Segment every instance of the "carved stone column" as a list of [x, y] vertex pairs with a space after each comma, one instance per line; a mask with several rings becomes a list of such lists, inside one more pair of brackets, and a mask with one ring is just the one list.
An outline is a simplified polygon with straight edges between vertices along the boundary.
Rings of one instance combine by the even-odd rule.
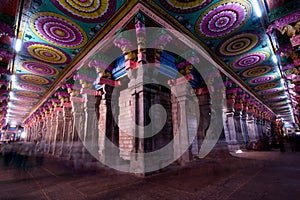
[[256, 126], [255, 124], [253, 107], [250, 104], [248, 112], [248, 117], [247, 121], [248, 125], [248, 133], [250, 142], [256, 142], [256, 135], [255, 137], [256, 130], [255, 126]]
[[96, 160], [92, 157], [95, 156], [98, 158], [98, 125], [97, 118], [95, 110], [95, 105], [96, 101], [95, 96], [90, 94], [90, 93], [84, 91], [84, 88], [82, 91], [82, 96], [84, 100], [84, 110], [85, 116], [84, 133], [83, 142], [86, 148], [84, 148], [84, 153], [83, 155], [85, 160], [90, 161]]
[[255, 121], [257, 129], [256, 134], [256, 138], [260, 138], [258, 137], [262, 136], [262, 120], [260, 114], [260, 112], [257, 108], [255, 115], [254, 114], [255, 120]]
[[[70, 138], [69, 158], [74, 160], [74, 156], [72, 155], [79, 153], [78, 149], [82, 149], [82, 140], [84, 133], [85, 116], [84, 115], [83, 103], [84, 99], [80, 97], [74, 97], [74, 96], [70, 98], [70, 100], [72, 105], [73, 123], [73, 127]], [[82, 153], [80, 150], [80, 154], [82, 154]], [[79, 157], [81, 158], [81, 155]]]
[[200, 148], [204, 139], [206, 135], [207, 129], [209, 128], [211, 117], [211, 100], [208, 91], [202, 94], [197, 93], [195, 93], [200, 95], [197, 95], [199, 106], [200, 118], [199, 118], [200, 120], [197, 132], [197, 155], [199, 155]]
[[249, 138], [248, 127], [248, 117], [247, 108], [244, 107], [243, 111], [242, 112], [242, 119], [241, 117], [242, 123], [242, 133], [244, 133], [243, 138], [244, 136], [244, 142], [247, 143], [249, 142]]
[[61, 156], [68, 156], [70, 152], [69, 153], [70, 147], [70, 139], [72, 134], [73, 128], [73, 120], [71, 103], [64, 103], [63, 106], [63, 119], [64, 121], [62, 143], [60, 153]]
[[[196, 99], [197, 97], [190, 94], [189, 88], [189, 84], [185, 77], [182, 77], [174, 81], [168, 82], [171, 87], [172, 109], [173, 129], [174, 157], [179, 157], [178, 161], [181, 165], [185, 165], [187, 163], [192, 159], [191, 144], [194, 139], [195, 138], [191, 136], [196, 136], [198, 128], [197, 125], [197, 113], [195, 112], [198, 108], [195, 108], [197, 100]], [[189, 75], [191, 79], [194, 78], [190, 75]]]
[[41, 130], [41, 140], [45, 142], [46, 138], [47, 130], [47, 121], [44, 115], [43, 117], [43, 124]]
[[52, 153], [53, 155], [54, 151], [54, 145], [56, 136], [57, 124], [57, 112], [53, 111], [51, 113], [51, 122], [50, 133], [49, 148], [49, 153]]
[[239, 144], [243, 146], [245, 142], [244, 137], [245, 133], [243, 133], [242, 124], [242, 114], [243, 106], [241, 102], [239, 102], [243, 100], [237, 99], [235, 105], [234, 119], [236, 134], [237, 138], [236, 138]]
[[239, 149], [239, 147], [237, 139], [235, 126], [234, 121], [234, 111], [235, 113], [234, 106], [234, 102], [235, 102], [234, 98], [229, 98], [231, 97], [227, 98], [227, 107], [225, 110], [224, 115], [225, 115], [223, 123], [224, 123], [224, 129], [226, 140], [228, 144], [228, 147], [229, 151], [234, 151]]
[[58, 107], [54, 109], [57, 113], [56, 122], [56, 126], [54, 138], [53, 143], [53, 155], [60, 156], [61, 151], [61, 147], [63, 135], [63, 129], [64, 125], [63, 112], [62, 108]]
[[[103, 87], [101, 90], [101, 98], [99, 108], [99, 116], [98, 125], [99, 135], [98, 142], [100, 159], [102, 163], [108, 164], [111, 162], [116, 162], [116, 158], [119, 158], [119, 151], [117, 151], [119, 144], [119, 130], [117, 122], [114, 120], [117, 120], [119, 114], [118, 107], [118, 102], [112, 102], [112, 93], [115, 88], [112, 86], [107, 85], [103, 85]], [[113, 99], [118, 99], [118, 96]], [[112, 146], [115, 145], [115, 147]], [[111, 163], [114, 164], [116, 163]]]
[[51, 139], [52, 135], [51, 130], [52, 124], [51, 119], [52, 119], [50, 114], [45, 114], [46, 120], [46, 134], [45, 141], [46, 139], [45, 144], [46, 142], [45, 147], [45, 152], [49, 153], [50, 151]]

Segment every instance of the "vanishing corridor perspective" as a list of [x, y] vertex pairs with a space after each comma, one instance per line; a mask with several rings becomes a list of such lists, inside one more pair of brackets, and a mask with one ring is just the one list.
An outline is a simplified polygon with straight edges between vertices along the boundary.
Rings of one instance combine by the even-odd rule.
[[[300, 0], [283, 1], [267, 0], [114, 0], [95, 0], [0, 0], [0, 134], [1, 150], [6, 168], [14, 162], [17, 167], [27, 169], [25, 165], [32, 155], [37, 156], [37, 166], [42, 165], [44, 157], [72, 164], [74, 171], [107, 167], [114, 170], [144, 177], [155, 174], [175, 165], [188, 166], [192, 163], [202, 162], [212, 155], [224, 159], [233, 154], [246, 152], [278, 150], [285, 152], [284, 144], [289, 144], [293, 152], [299, 151], [300, 87]], [[12, 151], [21, 157], [8, 156]]]

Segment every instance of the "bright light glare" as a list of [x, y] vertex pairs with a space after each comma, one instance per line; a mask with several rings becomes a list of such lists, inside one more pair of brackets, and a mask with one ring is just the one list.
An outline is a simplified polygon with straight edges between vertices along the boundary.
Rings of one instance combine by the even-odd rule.
[[257, 16], [257, 17], [261, 17], [262, 16], [262, 12], [258, 2], [258, 0], [253, 0], [252, 3]]
[[15, 122], [11, 122], [10, 127], [16, 127], [17, 125], [17, 123]]
[[15, 51], [18, 52], [21, 50], [22, 44], [21, 40], [19, 39], [17, 39], [15, 45]]
[[22, 132], [21, 134], [21, 138], [25, 139], [27, 135], [27, 133], [26, 132]]
[[273, 62], [276, 63], [278, 62], [277, 57], [278, 56], [274, 55], [272, 57]]
[[240, 154], [244, 152], [243, 151], [239, 149], [239, 150], [236, 151], [236, 154]]
[[12, 75], [11, 77], [11, 81], [14, 82], [16, 82], [16, 75]]
[[9, 94], [10, 98], [13, 98], [14, 96], [12, 91], [10, 91]]

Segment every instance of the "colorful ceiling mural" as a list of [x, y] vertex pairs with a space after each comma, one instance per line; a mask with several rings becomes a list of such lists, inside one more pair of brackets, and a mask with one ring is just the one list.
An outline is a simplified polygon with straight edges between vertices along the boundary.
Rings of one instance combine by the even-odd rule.
[[[185, 33], [199, 43], [222, 68], [233, 77], [236, 82], [250, 91], [254, 99], [258, 99], [276, 114], [284, 116], [286, 121], [296, 122], [293, 115], [297, 115], [297, 103], [293, 103], [299, 98], [292, 87], [295, 82], [295, 77], [299, 75], [297, 71], [298, 49], [290, 41], [299, 34], [300, 10], [300, 2], [295, 0], [286, 2], [251, 0], [224, 0], [220, 1], [212, 0], [191, 1], [173, 0], [154, 0], [132, 1], [120, 0], [116, 1], [84, 0], [73, 1], [57, 0], [5, 0], [0, 6], [0, 20], [1, 96], [1, 127], [12, 120], [19, 124], [23, 123], [37, 110], [47, 110], [55, 100], [55, 92], [66, 93], [68, 88], [68, 81], [65, 88], [60, 91], [57, 87], [65, 77], [89, 51], [98, 42], [113, 29], [117, 22], [123, 20], [131, 9], [138, 4], [142, 5], [176, 29]], [[115, 79], [127, 72], [116, 64], [115, 69], [111, 68]], [[13, 49], [17, 42], [17, 38], [21, 39], [22, 47], [18, 52]], [[256, 4], [260, 8], [262, 16], [258, 16]], [[282, 22], [281, 18], [289, 15], [293, 16]], [[292, 10], [281, 11], [292, 6]], [[117, 62], [124, 62], [121, 57]]]

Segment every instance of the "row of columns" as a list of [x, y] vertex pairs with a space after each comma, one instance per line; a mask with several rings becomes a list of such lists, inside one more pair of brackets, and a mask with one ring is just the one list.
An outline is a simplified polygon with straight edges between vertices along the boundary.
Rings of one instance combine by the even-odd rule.
[[[56, 156], [71, 158], [75, 151], [79, 149], [80, 157], [87, 161], [93, 161], [96, 157], [104, 162], [111, 161], [113, 156], [123, 157], [124, 160], [130, 160], [130, 165], [132, 169], [146, 166], [140, 166], [146, 159], [122, 156], [122, 151], [128, 151], [128, 149], [122, 147], [123, 130], [119, 130], [119, 125], [126, 124], [126, 118], [132, 117], [137, 126], [145, 127], [150, 121], [147, 117], [150, 106], [156, 103], [161, 103], [161, 99], [156, 100], [159, 89], [154, 87], [150, 88], [143, 85], [143, 81], [140, 77], [146, 78], [142, 68], [133, 69], [129, 74], [136, 73], [136, 75], [129, 80], [128, 87], [120, 88], [117, 93], [125, 92], [129, 99], [122, 103], [125, 94], [116, 97], [118, 102], [112, 102], [112, 98], [114, 87], [106, 84], [97, 94], [85, 88], [81, 88], [81, 96], [69, 96], [70, 101], [67, 103], [62, 103], [60, 107], [56, 107], [50, 112], [27, 128], [28, 138], [30, 140], [42, 138], [47, 144], [46, 151]], [[198, 154], [202, 143], [206, 135], [206, 131], [210, 125], [211, 113], [211, 102], [209, 92], [196, 93], [196, 96], [191, 95], [187, 76], [169, 82], [170, 87], [169, 100], [168, 122], [172, 121], [164, 131], [170, 133], [162, 136], [163, 144], [173, 141], [173, 155], [165, 159], [170, 160], [180, 154], [178, 162], [182, 164], [189, 162], [194, 156]], [[237, 89], [232, 90], [227, 89], [227, 105], [224, 109], [224, 131], [229, 150], [237, 150], [244, 147], [247, 143], [257, 141], [264, 131], [270, 122], [266, 119], [261, 117], [261, 113], [256, 109], [254, 103], [240, 96], [236, 99]], [[155, 142], [150, 139], [145, 139], [145, 129], [131, 127], [132, 132], [129, 141], [130, 146], [129, 155], [139, 155], [134, 153], [141, 153], [154, 150], [156, 149]], [[119, 151], [111, 152], [110, 144], [108, 143], [107, 138], [115, 145], [121, 149]], [[125, 108], [126, 101], [130, 103], [130, 110], [125, 117], [123, 116]], [[199, 109], [199, 113], [195, 113], [195, 101]], [[95, 105], [99, 108], [95, 112]], [[86, 146], [89, 146], [89, 152], [87, 151]], [[197, 121], [199, 115], [201, 122]], [[149, 98], [152, 94], [153, 98]], [[189, 149], [185, 149], [188, 145]], [[116, 114], [117, 118], [113, 117]]]
[[229, 150], [234, 151], [246, 147], [246, 145], [251, 143], [256, 142], [265, 135], [269, 136], [270, 132], [271, 122], [271, 113], [256, 102], [248, 96], [244, 94], [239, 94], [241, 90], [239, 87], [227, 89], [226, 93], [227, 97], [227, 106], [224, 110], [224, 130], [227, 142], [229, 146]]

